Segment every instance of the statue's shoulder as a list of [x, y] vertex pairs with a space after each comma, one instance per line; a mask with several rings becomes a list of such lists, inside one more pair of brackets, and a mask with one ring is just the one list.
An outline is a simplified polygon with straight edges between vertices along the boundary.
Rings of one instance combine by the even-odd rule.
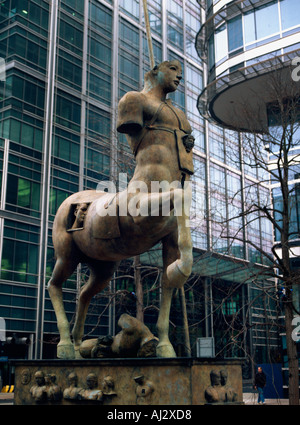
[[144, 103], [145, 101], [145, 96], [143, 93], [135, 91], [129, 91], [131, 92], [127, 92], [120, 100], [119, 104], [129, 104], [138, 102], [139, 103]]
[[123, 96], [119, 102], [118, 108], [117, 131], [121, 133], [129, 134], [133, 134], [139, 132], [143, 128], [144, 124], [144, 115], [145, 97], [141, 92], [132, 91], [127, 93]]

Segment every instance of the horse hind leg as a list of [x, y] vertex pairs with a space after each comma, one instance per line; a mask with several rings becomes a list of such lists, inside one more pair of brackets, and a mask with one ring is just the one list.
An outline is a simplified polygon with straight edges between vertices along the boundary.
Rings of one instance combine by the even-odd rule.
[[69, 261], [58, 256], [51, 278], [48, 283], [48, 290], [50, 297], [56, 316], [58, 329], [60, 336], [60, 341], [57, 347], [57, 357], [64, 359], [74, 359], [75, 355], [74, 348], [70, 336], [70, 328], [63, 303], [62, 285], [73, 273], [78, 263], [73, 261]]
[[83, 287], [80, 293], [77, 307], [75, 323], [72, 332], [73, 339], [74, 343], [75, 353], [75, 358], [81, 358], [79, 351], [83, 336], [84, 332], [84, 326], [87, 313], [90, 302], [94, 295], [95, 295], [104, 289], [109, 283], [112, 277], [116, 267], [117, 263], [111, 262], [95, 261], [95, 262], [88, 264], [90, 270], [90, 274], [89, 278], [87, 282]]

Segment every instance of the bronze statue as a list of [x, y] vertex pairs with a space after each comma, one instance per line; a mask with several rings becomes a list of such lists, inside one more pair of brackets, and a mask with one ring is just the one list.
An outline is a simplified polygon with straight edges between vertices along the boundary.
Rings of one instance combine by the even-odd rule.
[[86, 382], [87, 388], [81, 390], [78, 396], [78, 399], [81, 400], [102, 401], [103, 399], [103, 394], [102, 390], [98, 389], [98, 380], [97, 376], [93, 373], [90, 373], [86, 378]]
[[137, 384], [136, 391], [136, 404], [139, 405], [144, 405], [151, 404], [152, 398], [152, 394], [154, 391], [154, 386], [152, 382], [152, 381], [147, 380], [144, 375], [140, 375], [134, 378], [134, 380]]
[[[191, 273], [193, 260], [191, 235], [189, 225], [189, 211], [191, 200], [190, 176], [193, 172], [192, 151], [193, 143], [192, 130], [184, 113], [173, 105], [167, 98], [167, 94], [176, 90], [182, 78], [181, 64], [177, 60], [164, 62], [155, 67], [145, 75], [145, 84], [142, 92], [129, 92], [119, 101], [117, 130], [125, 134], [135, 156], [136, 164], [134, 175], [128, 185], [127, 189], [115, 194], [90, 190], [79, 192], [72, 195], [63, 202], [56, 215], [53, 227], [53, 241], [56, 257], [56, 263], [48, 287], [50, 296], [56, 315], [60, 338], [57, 354], [59, 358], [73, 358], [78, 353], [84, 330], [85, 318], [91, 298], [107, 286], [119, 261], [145, 252], [162, 240], [163, 268], [162, 295], [157, 327], [159, 342], [156, 354], [161, 357], [172, 357], [177, 356], [169, 340], [169, 314], [173, 289], [182, 287]], [[72, 332], [74, 347], [70, 337], [69, 325], [63, 305], [62, 285], [74, 271], [80, 262], [86, 263], [90, 269], [90, 278], [82, 289], [79, 297], [75, 323]], [[69, 231], [74, 223], [74, 215], [80, 213], [79, 222], [74, 226], [81, 231]], [[84, 206], [85, 210], [80, 212], [80, 205]], [[166, 214], [166, 204], [171, 208]], [[114, 207], [117, 214], [110, 214]]]
[[219, 404], [237, 402], [237, 394], [233, 388], [227, 384], [228, 377], [228, 373], [225, 368], [220, 370], [211, 370], [210, 375], [211, 384], [205, 391], [205, 397], [208, 403], [219, 403]]
[[69, 400], [75, 400], [79, 399], [80, 394], [83, 389], [79, 387], [78, 386], [78, 377], [76, 373], [74, 372], [69, 373], [69, 374], [67, 378], [67, 382], [69, 386], [64, 390], [63, 394], [63, 398]]
[[30, 389], [30, 393], [33, 399], [37, 402], [41, 402], [45, 400], [46, 399], [45, 386], [45, 376], [43, 372], [39, 370], [34, 374], [35, 381], [35, 385], [33, 385]]
[[88, 339], [82, 342], [79, 351], [83, 358], [126, 357], [155, 357], [158, 340], [151, 332], [146, 325], [137, 319], [125, 313], [120, 316], [118, 323], [122, 330], [113, 337], [111, 336], [100, 337], [95, 339]]

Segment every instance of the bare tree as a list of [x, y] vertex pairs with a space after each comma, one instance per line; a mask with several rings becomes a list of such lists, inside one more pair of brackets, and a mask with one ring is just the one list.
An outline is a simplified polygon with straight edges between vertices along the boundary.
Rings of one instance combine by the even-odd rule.
[[[272, 184], [273, 190], [272, 200], [267, 196], [261, 196], [261, 192], [256, 190], [258, 183], [250, 179], [245, 184], [246, 201], [245, 208], [241, 213], [231, 218], [243, 217], [243, 229], [254, 226], [260, 219], [271, 224], [277, 243], [272, 246], [262, 246], [259, 240], [247, 236], [247, 231], [242, 232], [246, 235], [246, 243], [256, 251], [265, 265], [264, 276], [279, 282], [283, 293], [282, 302], [285, 320], [285, 327], [289, 373], [289, 396], [290, 404], [299, 404], [299, 364], [296, 341], [292, 337], [294, 314], [299, 315], [298, 306], [294, 306], [293, 291], [300, 283], [299, 270], [295, 270], [292, 266], [292, 260], [295, 256], [291, 242], [292, 239], [299, 238], [298, 207], [298, 185], [297, 181], [300, 177], [300, 157], [299, 153], [300, 141], [300, 120], [299, 113], [300, 99], [298, 90], [287, 76], [293, 74], [291, 69], [284, 72], [273, 72], [268, 74], [264, 81], [264, 99], [261, 99], [261, 104], [266, 104], [265, 98], [271, 99], [267, 106], [269, 124], [263, 133], [257, 133], [254, 126], [257, 122], [258, 112], [251, 109], [246, 101], [239, 104], [240, 113], [247, 121], [251, 131], [251, 122], [254, 130], [243, 134], [243, 166], [249, 170], [256, 168], [260, 170], [261, 181]], [[261, 93], [253, 92], [253, 96], [259, 99]], [[238, 232], [232, 238], [239, 239]], [[256, 229], [262, 231], [261, 226]], [[225, 239], [229, 236], [224, 234]]]

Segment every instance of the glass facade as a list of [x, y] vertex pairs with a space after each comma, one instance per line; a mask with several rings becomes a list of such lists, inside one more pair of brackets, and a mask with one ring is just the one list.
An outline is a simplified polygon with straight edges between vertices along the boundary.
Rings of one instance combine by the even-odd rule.
[[[67, 0], [49, 2], [45, 0], [3, 0], [0, 6], [0, 56], [5, 64], [5, 80], [0, 82], [0, 170], [1, 174], [0, 237], [1, 270], [0, 281], [0, 316], [5, 318], [8, 332], [22, 331], [34, 335], [34, 339], [47, 341], [57, 331], [55, 318], [45, 286], [51, 274], [54, 263], [54, 252], [51, 239], [52, 225], [56, 211], [64, 199], [76, 191], [96, 188], [99, 181], [114, 178], [118, 164], [126, 165], [132, 160], [126, 140], [116, 134], [115, 124], [118, 99], [127, 91], [142, 89], [144, 72], [150, 70], [142, 4], [136, 0], [125, 1]], [[157, 63], [167, 59], [179, 58], [190, 83], [174, 95], [173, 101], [187, 112], [195, 130], [196, 142], [200, 152], [204, 152], [204, 126], [196, 108], [197, 92], [202, 83], [202, 66], [194, 47], [195, 36], [200, 26], [200, 7], [195, 0], [177, 0], [163, 3], [159, 0], [148, 1], [155, 59]], [[70, 321], [74, 314], [77, 289], [85, 279], [86, 272], [78, 269], [65, 284], [66, 311]], [[88, 317], [86, 332], [92, 332], [107, 301], [105, 297]], [[105, 310], [97, 334], [109, 334], [109, 310]], [[206, 176], [201, 175], [199, 181], [202, 186]], [[49, 353], [49, 346], [44, 343], [44, 351]], [[35, 352], [41, 355], [42, 349], [37, 347]]]
[[[299, 153], [299, 86], [295, 86], [290, 76], [294, 58], [299, 58], [300, 2], [293, 0], [239, 1], [221, 0], [207, 0], [206, 5], [206, 21], [197, 36], [197, 49], [199, 56], [207, 61], [208, 75], [198, 101], [199, 112], [211, 122], [218, 123], [229, 129], [228, 134], [233, 137], [235, 129], [241, 132], [238, 136], [241, 150], [235, 149], [233, 155], [228, 143], [214, 130], [210, 136], [211, 162], [218, 161], [218, 166], [211, 167], [211, 186], [215, 185], [212, 201], [216, 207], [215, 217], [219, 227], [231, 214], [234, 218], [231, 229], [223, 227], [224, 237], [227, 233], [235, 236], [234, 240], [243, 241], [243, 235], [238, 231], [242, 224], [239, 212], [241, 208], [248, 213], [244, 217], [244, 237], [250, 242], [233, 248], [235, 257], [244, 256], [252, 263], [262, 263], [276, 269], [277, 275], [258, 284], [253, 280], [248, 287], [248, 297], [252, 300], [251, 331], [253, 355], [257, 363], [269, 363], [278, 348], [278, 327], [282, 305], [279, 298], [266, 296], [269, 291], [275, 291], [284, 279], [292, 274], [299, 269], [299, 187], [300, 182]], [[280, 269], [284, 248], [288, 247], [289, 263], [287, 275]], [[224, 195], [232, 194], [240, 184], [243, 188], [240, 198], [235, 195], [230, 203], [224, 199]], [[292, 290], [295, 309], [299, 309], [299, 294], [297, 281]], [[239, 151], [241, 168], [235, 168], [233, 158]], [[226, 243], [215, 240], [216, 247], [226, 250]], [[268, 217], [268, 212], [274, 213], [275, 222], [274, 227]], [[283, 365], [287, 360], [284, 347], [281, 358]], [[270, 255], [270, 263], [262, 255], [263, 251]], [[215, 226], [213, 231], [220, 235], [221, 229]], [[284, 205], [289, 212], [284, 217]], [[288, 242], [282, 235], [288, 233]], [[285, 182], [289, 185], [285, 191]], [[225, 152], [228, 147], [229, 155]], [[279, 362], [280, 356], [275, 361]]]
[[[210, 61], [209, 68], [210, 70], [221, 65], [225, 61], [239, 54], [288, 36], [299, 31], [300, 22], [298, 18], [300, 11], [300, 4], [295, 0], [274, 0], [260, 6], [259, 2], [249, 10], [249, 2], [239, 2], [240, 13], [238, 14], [229, 11], [226, 24], [216, 18], [216, 22], [222, 22], [222, 24], [216, 24], [213, 33], [210, 37], [210, 58], [213, 49], [214, 59]], [[271, 54], [272, 50], [268, 46], [268, 53]], [[277, 49], [274, 46], [273, 55]], [[257, 59], [257, 55], [253, 56]]]
[[[36, 341], [33, 356], [54, 356], [55, 345], [51, 343], [57, 332], [56, 319], [45, 287], [54, 266], [54, 251], [51, 238], [53, 220], [57, 209], [66, 197], [80, 190], [95, 189], [100, 180], [116, 179], [118, 172], [132, 172], [132, 157], [125, 138], [116, 134], [116, 112], [118, 101], [127, 91], [142, 89], [144, 73], [150, 69], [142, 5], [137, 0], [64, 0], [51, 2], [40, 0], [3, 0], [0, 6], [0, 57], [5, 59], [6, 71], [5, 81], [0, 81], [0, 250], [1, 264], [0, 287], [0, 317], [5, 317], [8, 333], [20, 332]], [[244, 188], [246, 180], [258, 185], [260, 177], [256, 169], [241, 167], [242, 140], [238, 134], [206, 122], [199, 114], [197, 104], [198, 93], [204, 86], [203, 75], [206, 67], [195, 51], [195, 39], [201, 25], [201, 10], [197, 0], [148, 0], [154, 54], [156, 63], [169, 59], [179, 59], [183, 67], [183, 80], [177, 92], [171, 95], [172, 101], [186, 112], [195, 136], [192, 217], [192, 234], [196, 257], [206, 252], [233, 257], [231, 264], [238, 269], [248, 261], [262, 262], [257, 253], [252, 253], [244, 242], [242, 211], [245, 206]], [[213, 319], [213, 295], [222, 304], [222, 295], [228, 298], [233, 282], [225, 272], [226, 262], [218, 261], [211, 270], [202, 271], [201, 261], [198, 269], [201, 279], [196, 273], [186, 291], [193, 341], [202, 336], [213, 336], [207, 321], [218, 324], [217, 316]], [[93, 336], [106, 335], [113, 330], [114, 310], [106, 307], [108, 295], [93, 301], [87, 320], [85, 333]], [[237, 51], [244, 43], [240, 33], [242, 22], [238, 18], [218, 29], [216, 59], [223, 59], [225, 51]], [[78, 289], [87, 279], [88, 273], [83, 264], [66, 282], [64, 294], [65, 306], [69, 320], [73, 321]], [[228, 299], [221, 310], [222, 320], [215, 334], [219, 346], [228, 344], [229, 335], [222, 337], [227, 317], [239, 311], [243, 297], [247, 296], [245, 288], [241, 288], [233, 298]], [[248, 231], [263, 244], [270, 238], [266, 229], [264, 239], [262, 230], [264, 225], [261, 219], [258, 229], [248, 226]], [[160, 293], [151, 291], [153, 281], [149, 279], [147, 296], [157, 308]], [[132, 280], [121, 279], [118, 284], [121, 290], [133, 293]], [[236, 350], [226, 351], [225, 356], [244, 356], [243, 350]], [[177, 299], [172, 319], [176, 324], [180, 303]], [[210, 298], [211, 314], [208, 319], [206, 304]], [[153, 325], [153, 317], [147, 312], [147, 320]], [[215, 45], [213, 37], [210, 47], [214, 53]], [[212, 289], [213, 284], [219, 285], [222, 290]], [[243, 283], [244, 276], [234, 282]]]

